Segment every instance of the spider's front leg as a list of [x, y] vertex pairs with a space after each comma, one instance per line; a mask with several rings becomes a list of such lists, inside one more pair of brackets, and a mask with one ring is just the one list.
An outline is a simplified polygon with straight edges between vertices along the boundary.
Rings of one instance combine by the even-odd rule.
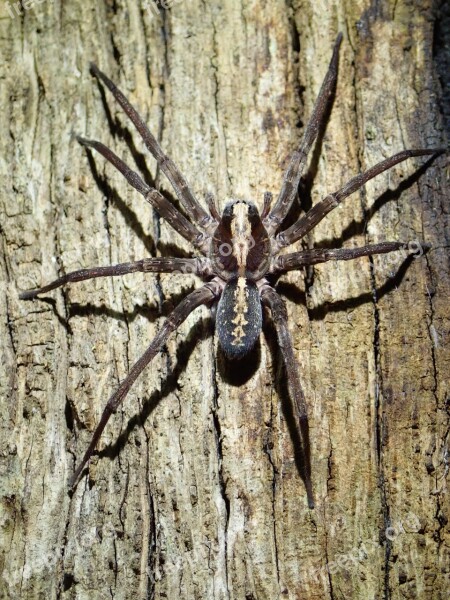
[[263, 304], [269, 307], [271, 311], [273, 321], [276, 329], [279, 345], [285, 364], [289, 394], [291, 398], [299, 426], [299, 431], [302, 445], [303, 471], [301, 474], [305, 484], [309, 507], [314, 509], [314, 503], [311, 479], [311, 467], [309, 433], [307, 410], [305, 399], [299, 376], [298, 367], [295, 358], [292, 340], [288, 327], [288, 318], [286, 306], [283, 300], [273, 288], [267, 284], [263, 284], [260, 288], [260, 293]]
[[317, 98], [299, 148], [292, 156], [283, 178], [283, 185], [274, 207], [264, 219], [264, 225], [269, 235], [274, 233], [287, 215], [298, 190], [301, 175], [307, 159], [308, 154], [326, 115], [326, 110], [335, 88], [338, 70], [339, 51], [343, 36], [340, 32], [336, 39], [330, 64]]
[[126, 377], [108, 401], [104, 409], [99, 423], [94, 432], [90, 443], [81, 461], [75, 471], [70, 483], [71, 489], [75, 486], [83, 469], [92, 455], [99, 439], [110, 417], [117, 409], [140, 374], [162, 348], [171, 333], [175, 331], [194, 309], [215, 299], [221, 294], [222, 286], [217, 278], [200, 288], [193, 291], [183, 300], [178, 305], [167, 318], [162, 327], [140, 359], [135, 363]]
[[212, 219], [198, 201], [189, 186], [181, 172], [172, 160], [164, 153], [159, 144], [137, 111], [131, 104], [122, 92], [94, 63], [91, 63], [91, 72], [96, 78], [104, 83], [135, 126], [142, 138], [146, 146], [157, 161], [159, 166], [171, 183], [177, 195], [191, 220], [198, 224], [210, 234], [214, 231], [216, 224], [214, 217]]

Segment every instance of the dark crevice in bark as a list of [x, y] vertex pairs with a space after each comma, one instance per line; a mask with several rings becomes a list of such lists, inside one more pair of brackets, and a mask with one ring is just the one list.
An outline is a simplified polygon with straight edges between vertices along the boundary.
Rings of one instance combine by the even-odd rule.
[[227, 494], [226, 483], [223, 471], [223, 454], [221, 426], [218, 411], [218, 397], [219, 399], [217, 380], [218, 369], [217, 366], [217, 357], [212, 361], [213, 371], [211, 380], [213, 393], [212, 400], [212, 414], [214, 429], [216, 451], [218, 467], [218, 480], [221, 496], [223, 500], [225, 511], [224, 544], [225, 578], [228, 598], [230, 595], [228, 584], [228, 530], [230, 518], [230, 500]]
[[128, 489], [129, 485], [129, 465], [127, 469], [126, 476], [125, 484], [123, 487], [123, 495], [120, 503], [118, 507], [118, 511], [119, 521], [121, 525], [122, 529], [122, 536], [125, 536], [126, 529], [125, 520], [123, 513], [125, 507], [127, 502]]
[[[390, 509], [387, 498], [385, 483], [383, 457], [384, 432], [383, 412], [384, 408], [383, 401], [383, 376], [381, 364], [380, 335], [380, 315], [378, 305], [379, 292], [377, 286], [374, 261], [373, 257], [369, 255], [370, 282], [373, 311], [373, 338], [372, 342], [374, 361], [375, 380], [374, 401], [375, 425], [375, 436], [378, 472], [378, 484], [380, 491], [381, 508], [383, 516], [384, 530], [390, 525]], [[365, 140], [364, 130], [361, 126], [362, 120], [358, 108], [358, 97], [361, 79], [358, 75], [358, 67], [363, 68], [363, 64], [358, 62], [359, 55], [355, 55], [355, 65], [353, 72], [352, 88], [354, 92], [353, 103], [357, 133], [357, 137], [361, 143], [361, 148], [364, 148]], [[389, 580], [390, 576], [391, 543], [386, 539], [384, 562], [384, 600], [389, 600], [390, 596]], [[373, 207], [368, 207], [366, 189], [364, 185], [359, 192], [360, 204], [364, 223], [368, 222], [372, 215]], [[359, 172], [365, 171], [361, 157], [362, 153], [357, 155]], [[364, 231], [365, 245], [370, 242], [366, 231]], [[378, 9], [375, 4], [372, 8]]]
[[[103, 222], [108, 243], [108, 264], [113, 264], [111, 227], [109, 215], [109, 211], [112, 204], [115, 204], [114, 199], [115, 193], [111, 190], [113, 194], [104, 193], [103, 198], [104, 206], [102, 210]], [[130, 343], [131, 339], [130, 332], [130, 323], [127, 312], [123, 311], [123, 302], [121, 297], [119, 311], [122, 315], [122, 320], [125, 324], [127, 335], [127, 340], [125, 343], [125, 370], [127, 373], [130, 369]], [[115, 368], [116, 379], [115, 384], [117, 387], [120, 383], [120, 374], [118, 366], [118, 362], [114, 352], [115, 346], [113, 338], [111, 341], [111, 353]], [[115, 41], [113, 33], [111, 33], [110, 37], [113, 50], [113, 57], [120, 71], [120, 62], [121, 56]], [[111, 118], [110, 124], [111, 132], [114, 137], [122, 133], [120, 124]], [[120, 420], [120, 431], [123, 432], [124, 422], [124, 413], [123, 409], [118, 416]], [[113, 278], [111, 282], [112, 288], [121, 287], [121, 281], [117, 281]], [[109, 113], [109, 106], [106, 102], [105, 90], [101, 86], [103, 102], [108, 108], [107, 113]], [[122, 470], [120, 453], [117, 459], [119, 467]], [[114, 299], [114, 305], [119, 300]], [[113, 202], [109, 199], [113, 197]], [[117, 578], [117, 568], [115, 572]]]
[[[306, 127], [304, 109], [305, 105], [304, 94], [307, 87], [302, 83], [299, 60], [299, 56], [301, 49], [301, 34], [295, 18], [295, 11], [292, 0], [287, 0], [287, 7], [291, 32], [291, 45], [294, 57], [293, 63], [295, 94], [298, 100], [296, 104], [295, 111], [297, 115], [297, 122], [295, 126], [300, 140]], [[290, 226], [297, 220], [301, 213], [305, 213], [312, 208], [312, 197], [311, 192], [318, 165], [318, 154], [315, 150], [316, 146], [321, 146], [321, 140], [324, 130], [322, 126], [317, 138], [312, 148], [312, 154], [310, 158], [308, 171], [303, 173], [299, 183], [298, 193], [288, 214], [282, 228]], [[300, 270], [299, 277], [303, 279], [305, 290], [306, 309], [308, 316], [308, 322], [312, 320], [309, 307], [310, 307], [311, 290], [313, 289], [315, 273], [314, 267], [310, 266]], [[306, 249], [313, 246], [313, 234], [311, 231], [300, 243], [302, 248]], [[325, 128], [329, 115], [329, 111], [325, 120]], [[295, 148], [291, 148], [289, 152], [290, 156]]]
[[13, 323], [10, 317], [10, 309], [7, 292], [6, 285], [11, 282], [10, 268], [6, 259], [7, 255], [7, 243], [5, 235], [0, 223], [0, 236], [2, 248], [2, 252], [1, 261], [2, 261], [4, 270], [6, 274], [6, 278], [4, 290], [5, 294], [6, 316], [6, 322], [8, 334], [10, 341], [10, 346], [13, 353], [14, 367], [14, 372], [16, 371], [17, 365], [17, 352], [15, 343], [14, 338], [14, 328]]
[[274, 416], [273, 405], [273, 394], [271, 400], [269, 425], [267, 432], [263, 450], [267, 456], [272, 472], [272, 496], [271, 500], [273, 533], [275, 554], [275, 568], [276, 570], [278, 587], [281, 589], [280, 576], [279, 554], [277, 533], [276, 522], [277, 518], [276, 509], [276, 495], [278, 474], [279, 472], [273, 459], [272, 451], [273, 447], [273, 440], [272, 433], [273, 429], [272, 425]]
[[[439, 415], [440, 407], [439, 407], [438, 384], [438, 373], [435, 346], [435, 338], [431, 329], [434, 328], [435, 312], [432, 295], [429, 292], [427, 295], [429, 307], [429, 315], [427, 331], [428, 330], [433, 370], [433, 386], [432, 391], [434, 398], [436, 415]], [[436, 487], [436, 509], [434, 518], [437, 522], [437, 527], [433, 536], [437, 544], [437, 552], [439, 553], [444, 540], [441, 535], [441, 531], [445, 531], [448, 521], [442, 506], [439, 490], [439, 480], [438, 482], [439, 473], [439, 469], [434, 469], [434, 479]], [[428, 279], [433, 282], [433, 275], [428, 256], [425, 256], [428, 272]], [[450, 430], [448, 428], [442, 439], [441, 448], [447, 447], [447, 442]], [[433, 288], [437, 287], [433, 284]]]
[[[442, 361], [445, 350], [441, 347], [446, 343], [439, 340], [443, 325], [442, 312], [440, 308], [439, 297], [435, 298], [436, 291], [447, 288], [445, 280], [448, 276], [448, 262], [444, 260], [444, 264], [440, 264], [441, 253], [436, 245], [432, 250], [437, 254], [425, 256], [427, 271], [426, 297], [428, 302], [427, 324], [433, 381], [431, 390], [434, 401], [434, 415], [432, 424], [434, 437], [434, 446], [429, 453], [426, 465], [428, 476], [433, 477], [434, 489], [431, 493], [435, 496], [434, 528], [433, 539], [436, 544], [436, 564], [445, 553], [446, 531], [448, 527], [448, 519], [443, 498], [446, 487], [445, 481], [448, 474], [448, 441], [450, 430], [450, 412], [449, 399], [442, 396], [445, 392], [439, 380], [442, 369]], [[428, 73], [428, 80], [437, 73], [441, 89], [435, 81], [430, 82], [442, 116], [439, 121], [439, 115], [435, 114], [431, 124], [437, 129], [440, 140], [447, 141], [450, 134], [450, 4], [445, 0], [436, 0], [434, 4], [433, 57], [435, 72]], [[431, 170], [426, 179], [418, 184], [423, 209], [422, 220], [422, 233], [431, 226], [431, 236], [444, 242], [449, 232], [447, 225], [447, 209], [444, 205], [445, 201], [445, 183], [438, 180]], [[420, 117], [432, 134], [428, 124], [430, 118], [427, 113]], [[435, 196], [431, 193], [434, 188], [437, 192]], [[440, 132], [443, 123], [444, 132]]]
[[[331, 600], [334, 600], [335, 596], [334, 597], [332, 578], [330, 568], [329, 566], [330, 564], [328, 546], [328, 538], [327, 527], [325, 526], [324, 527], [324, 535], [325, 545], [324, 543], [326, 574], [327, 578], [329, 587], [329, 591]], [[333, 451], [332, 440], [329, 434], [329, 439], [330, 449], [327, 462], [327, 498], [331, 497], [330, 496], [329, 483], [333, 478], [332, 472], [333, 456]], [[326, 521], [326, 518], [324, 514], [324, 525], [325, 525]]]
[[[219, 372], [217, 352], [215, 354], [212, 363], [213, 370], [212, 377], [212, 413], [218, 469], [218, 481], [221, 495], [225, 510], [224, 543], [224, 560], [225, 578], [227, 597], [230, 597], [229, 584], [228, 561], [228, 531], [231, 513], [230, 508], [230, 500], [227, 493], [227, 486], [223, 469], [223, 456], [222, 435], [220, 419], [218, 413], [218, 406], [219, 396], [217, 378]], [[218, 55], [219, 49], [217, 35], [217, 30], [213, 19], [211, 22], [213, 43], [212, 45], [213, 55], [210, 62], [214, 84], [214, 88], [213, 92], [214, 102], [214, 109], [216, 117], [216, 123], [220, 124], [219, 89], [219, 81], [218, 70], [215, 59]], [[227, 162], [224, 167], [230, 188], [232, 183], [228, 171], [229, 171]], [[225, 160], [227, 160], [227, 147], [225, 129], [223, 132], [225, 147]], [[214, 344], [212, 344], [212, 350], [214, 353]]]
[[[429, 293], [427, 294], [429, 309], [428, 327], [427, 328], [429, 336], [433, 371], [433, 385], [432, 392], [435, 400], [436, 408], [437, 410], [439, 406], [438, 387], [438, 372], [437, 368], [434, 337], [431, 329], [434, 328], [435, 312], [433, 301], [433, 297]], [[428, 278], [432, 281], [433, 277], [428, 256], [425, 255], [428, 273]], [[434, 289], [436, 287], [433, 283]]]
[[[117, 541], [118, 537], [114, 536], [113, 540], [112, 540], [114, 555], [114, 563], [113, 565], [109, 565], [112, 570], [113, 568], [114, 576], [114, 587], [117, 588], [117, 584], [118, 562], [118, 558]], [[113, 598], [114, 596], [112, 592], [112, 588], [110, 585], [110, 592], [112, 596]], [[122, 526], [122, 530], [124, 529]]]
[[[102, 193], [102, 198], [103, 204], [102, 211], [102, 219], [108, 243], [107, 254], [108, 252], [108, 264], [113, 264], [111, 226], [109, 218], [109, 210], [112, 204], [118, 204], [120, 209], [120, 202], [117, 193], [112, 189], [104, 178], [100, 176], [91, 150], [87, 149], [87, 159], [95, 182]], [[97, 81], [98, 86], [108, 125], [112, 136], [122, 135], [123, 131], [118, 121], [114, 120], [112, 117], [104, 87]], [[127, 342], [125, 345], [126, 358], [125, 363], [125, 370], [128, 371], [130, 366], [129, 343], [130, 345], [130, 334], [128, 314], [122, 310], [118, 310], [125, 325], [127, 332]], [[111, 348], [111, 352], [115, 370], [115, 385], [118, 386], [120, 382], [120, 375], [114, 351], [114, 342], [112, 339]], [[111, 32], [110, 37], [113, 52], [113, 56], [118, 66], [118, 72], [120, 69], [120, 54], [114, 40], [114, 36]], [[122, 410], [117, 416], [120, 420], [120, 430], [123, 431], [124, 414]], [[121, 283], [112, 280], [111, 285], [113, 288]], [[121, 459], [119, 454], [118, 461], [119, 468], [121, 468]], [[82, 307], [89, 310], [89, 315], [93, 313], [87, 306]], [[72, 307], [70, 307], [70, 316], [72, 316]], [[119, 308], [123, 310], [123, 302]]]
[[324, 533], [325, 539], [325, 555], [326, 575], [327, 579], [329, 588], [329, 594], [330, 600], [334, 600], [335, 598], [333, 587], [331, 572], [329, 566], [330, 560], [329, 562], [328, 543], [328, 539], [326, 531], [326, 529]]
[[[148, 532], [143, 530], [143, 539], [148, 535], [147, 550], [148, 554], [147, 571], [147, 596], [148, 600], [153, 600], [155, 597], [155, 589], [156, 579], [155, 575], [157, 567], [157, 534], [155, 506], [150, 479], [149, 467], [150, 463], [150, 439], [145, 426], [145, 419], [142, 419], [140, 424], [142, 428], [146, 443], [145, 483], [148, 501], [149, 519]], [[145, 21], [142, 7], [141, 15], [144, 43], [146, 51], [146, 71], [147, 85], [150, 91], [152, 89], [151, 80], [151, 65], [148, 59], [149, 55], [149, 37], [146, 32]], [[150, 253], [151, 256], [156, 255], [156, 251], [157, 245], [160, 239], [160, 225], [158, 216], [153, 210], [153, 223], [155, 235]], [[164, 118], [164, 102], [163, 102], [158, 126], [157, 139], [161, 142]], [[162, 305], [162, 292], [159, 277], [155, 276], [155, 284], [158, 294], [158, 301], [160, 310]], [[167, 43], [164, 47], [166, 63], [167, 61]], [[163, 83], [160, 87], [164, 98], [164, 90]], [[158, 165], [155, 179], [159, 178]], [[161, 28], [161, 30], [164, 26], [164, 21]], [[166, 35], [162, 37], [166, 40]]]
[[[214, 101], [214, 107], [217, 125], [220, 130], [220, 118], [219, 95], [219, 77], [217, 63], [217, 59], [219, 52], [218, 32], [213, 19], [211, 25], [213, 33], [212, 37], [213, 41], [213, 55], [211, 56], [210, 63], [214, 81], [214, 89], [213, 93]], [[224, 167], [230, 190], [232, 191], [233, 186], [231, 177], [229, 173], [228, 162], [227, 140], [226, 135], [225, 127], [223, 127], [224, 152], [225, 162]], [[217, 199], [217, 205], [220, 213], [224, 207], [220, 205], [220, 199]]]
[[444, 126], [448, 136], [450, 137], [450, 3], [446, 0], [438, 0], [436, 12], [437, 16], [434, 27], [433, 50], [433, 55], [442, 90], [442, 94], [440, 100], [441, 111], [444, 116]]
[[[63, 592], [65, 592], [71, 589], [77, 583], [74, 577], [71, 573], [64, 573], [63, 580]], [[58, 600], [62, 597], [61, 596], [59, 592], [57, 596]]]
[[[162, 15], [163, 22], [162, 26], [164, 43], [164, 57], [162, 77], [162, 82], [160, 86], [161, 96], [161, 108], [158, 129], [155, 136], [159, 143], [161, 143], [165, 125], [165, 108], [166, 104], [165, 79], [169, 77], [170, 67], [168, 52], [168, 40], [169, 36], [168, 29], [168, 23], [167, 10]], [[153, 223], [155, 251], [159, 246], [161, 238], [161, 219], [158, 213], [153, 208]], [[160, 313], [166, 298], [161, 283], [161, 274], [156, 274], [154, 278], [155, 287], [158, 299], [158, 308]], [[159, 164], [157, 162], [154, 182], [155, 189], [160, 189], [160, 182], [161, 172]], [[161, 354], [165, 355], [167, 368], [170, 372], [170, 358], [168, 355], [166, 345], [161, 350]]]
[[[446, 515], [446, 505], [441, 503], [441, 500], [439, 494], [437, 494], [436, 511], [434, 517], [438, 524], [433, 537], [437, 544], [437, 550], [439, 554], [441, 547], [445, 540], [445, 535], [447, 527], [448, 522], [448, 518]], [[449, 431], [446, 432], [446, 438], [448, 438]], [[444, 534], [443, 536], [440, 534]]]
[[[148, 569], [147, 577], [148, 583], [147, 590], [148, 588], [148, 600], [154, 600], [155, 596], [155, 586], [156, 580], [155, 576], [156, 564], [157, 537], [156, 522], [156, 517], [155, 506], [149, 479], [149, 475], [147, 472], [147, 491], [149, 500], [150, 522], [150, 531], [148, 545], [149, 546], [148, 551], [149, 561], [147, 565]], [[150, 464], [147, 456], [147, 466]], [[146, 447], [149, 448], [148, 442]]]
[[[73, 333], [70, 323], [70, 302], [68, 298], [68, 288], [64, 286], [60, 288], [64, 309], [62, 317], [58, 316], [58, 321], [64, 325], [62, 329], [66, 337], [65, 343], [66, 347], [65, 359], [67, 364], [65, 377], [66, 385], [66, 403], [65, 412], [68, 413], [67, 406], [68, 405], [71, 418], [72, 428], [68, 427], [70, 440], [77, 440], [78, 431], [74, 424], [74, 420], [81, 428], [85, 428], [85, 424], [80, 422], [76, 408], [67, 398], [67, 382], [69, 377], [71, 345]], [[57, 269], [59, 273], [66, 273], [61, 259], [62, 251], [59, 234], [61, 230], [61, 215], [64, 210], [64, 205], [54, 202], [53, 186], [54, 182], [55, 148], [53, 140], [50, 144], [50, 171], [49, 175], [50, 205], [53, 209], [53, 216], [51, 230], [51, 237], [54, 242]], [[74, 574], [65, 570], [65, 556], [69, 541], [69, 532], [73, 507], [73, 495], [70, 491], [60, 553], [61, 575], [56, 590], [56, 599], [61, 600], [69, 589], [77, 584]], [[75, 467], [77, 456], [70, 443], [68, 451], [73, 459], [73, 467]], [[56, 299], [52, 300], [53, 309], [56, 314]], [[69, 424], [66, 416], [66, 423]], [[58, 151], [56, 147], [56, 155]]]
[[[149, 598], [154, 599], [156, 592], [156, 582], [158, 578], [158, 570], [161, 569], [161, 550], [158, 546], [156, 515], [149, 479], [149, 475], [147, 472], [148, 489], [150, 501], [150, 508], [151, 530], [149, 538], [149, 560], [147, 564], [149, 585], [148, 590], [148, 594]], [[162, 38], [164, 43], [163, 50], [163, 61], [161, 77], [159, 88], [161, 96], [158, 128], [155, 136], [160, 144], [162, 141], [165, 124], [166, 92], [166, 80], [168, 80], [170, 72], [169, 49], [169, 33], [168, 10], [161, 13], [162, 22], [161, 26]], [[161, 238], [161, 219], [158, 213], [153, 209], [152, 212], [152, 219], [154, 235], [154, 252], [151, 254], [157, 256]], [[161, 282], [161, 275], [156, 273], [153, 279], [157, 297], [158, 312], [161, 313], [166, 299]], [[165, 358], [165, 373], [171, 373], [171, 360], [165, 344], [159, 353]], [[160, 189], [161, 173], [159, 164], [157, 162], [154, 180], [154, 188]], [[147, 448], [149, 447], [147, 437]], [[161, 377], [165, 374], [161, 373]]]
[[69, 590], [73, 586], [77, 584], [77, 582], [72, 572], [66, 572], [64, 563], [66, 550], [69, 542], [69, 535], [70, 521], [73, 510], [73, 497], [71, 494], [69, 501], [68, 509], [66, 515], [64, 529], [60, 551], [60, 556], [59, 560], [60, 566], [60, 577], [56, 589], [56, 600], [61, 600], [65, 592]]
[[[157, 541], [156, 520], [155, 507], [150, 480], [149, 466], [150, 464], [150, 437], [147, 432], [145, 425], [145, 418], [141, 418], [139, 424], [143, 432], [145, 439], [145, 446], [146, 450], [145, 461], [145, 485], [148, 501], [149, 518], [148, 531], [143, 531], [142, 536], [143, 540], [148, 537], [147, 547], [148, 557], [146, 577], [147, 577], [147, 599], [152, 600], [155, 596], [155, 575], [156, 569]], [[139, 417], [143, 413], [144, 409], [140, 403]]]
[[114, 35], [111, 31], [110, 36], [110, 38], [113, 55], [115, 61], [118, 65], [120, 69], [121, 54], [119, 49], [115, 41]]
[[[378, 304], [375, 271], [373, 257], [369, 257], [371, 270], [371, 283], [373, 300], [374, 320], [374, 337], [373, 341], [375, 372], [375, 403], [376, 425], [376, 442], [379, 486], [381, 495], [381, 506], [383, 514], [384, 532], [390, 525], [390, 508], [388, 503], [385, 482], [383, 458], [384, 431], [383, 410], [383, 377], [381, 365], [380, 350], [380, 318]], [[385, 538], [384, 583], [384, 600], [389, 600], [390, 596], [389, 577], [390, 579], [390, 560], [392, 548], [389, 540]]]

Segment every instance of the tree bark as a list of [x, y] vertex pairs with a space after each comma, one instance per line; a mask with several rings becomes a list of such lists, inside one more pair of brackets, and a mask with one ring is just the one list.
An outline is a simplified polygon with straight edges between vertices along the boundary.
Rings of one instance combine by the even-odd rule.
[[[287, 300], [292, 334], [309, 411], [315, 509], [308, 508], [295, 447], [298, 441], [269, 313], [260, 346], [243, 363], [228, 363], [218, 350], [209, 310], [202, 308], [191, 315], [137, 382], [106, 428], [88, 471], [71, 497], [67, 486], [108, 398], [145, 349], [172, 308], [200, 282], [191, 276], [137, 274], [73, 284], [32, 302], [19, 301], [18, 292], [41, 285], [75, 269], [158, 256], [187, 255], [193, 249], [163, 221], [101, 156], [85, 152], [73, 134], [101, 140], [174, 200], [176, 196], [117, 104], [88, 73], [93, 60], [129, 97], [203, 202], [207, 191], [213, 192], [221, 209], [231, 198], [247, 198], [261, 207], [264, 190], [277, 195], [289, 155], [296, 148], [324, 76], [337, 32], [344, 32], [337, 89], [329, 119], [314, 148], [300, 192], [303, 211], [365, 169], [404, 148], [441, 147], [446, 143], [432, 35], [438, 6], [430, 0], [252, 2], [184, 0], [164, 9], [149, 1], [44, 0], [21, 7], [6, 3], [0, 10], [1, 92], [0, 301], [0, 427], [0, 598], [308, 599], [444, 599], [449, 590], [448, 467], [448, 382], [449, 364], [448, 159], [411, 159], [375, 179], [333, 211], [308, 237], [307, 244], [332, 248], [401, 239], [416, 250], [417, 259], [396, 254], [321, 265], [281, 277], [277, 287]], [[423, 241], [434, 245], [426, 255], [419, 255]]]

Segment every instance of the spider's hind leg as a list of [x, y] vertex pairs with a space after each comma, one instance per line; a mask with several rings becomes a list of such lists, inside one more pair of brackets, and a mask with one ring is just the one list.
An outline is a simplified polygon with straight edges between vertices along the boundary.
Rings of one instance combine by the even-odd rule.
[[295, 358], [292, 340], [288, 327], [287, 322], [288, 315], [284, 301], [273, 288], [266, 284], [261, 287], [260, 291], [262, 303], [270, 308], [273, 322], [275, 326], [277, 334], [279, 346], [284, 360], [287, 376], [287, 383], [289, 392], [298, 424], [298, 431], [301, 441], [301, 452], [303, 464], [300, 473], [305, 485], [309, 507], [314, 509], [314, 503], [311, 478], [311, 465], [308, 418], [306, 404], [304, 395], [300, 380], [298, 368]]
[[215, 279], [201, 287], [195, 290], [182, 300], [167, 318], [163, 325], [145, 352], [133, 366], [128, 374], [108, 401], [104, 409], [100, 420], [92, 436], [91, 441], [82, 459], [71, 478], [70, 488], [74, 488], [85, 466], [92, 455], [104, 429], [112, 415], [117, 409], [138, 377], [161, 349], [166, 342], [170, 334], [175, 331], [194, 309], [210, 302], [221, 294], [221, 285]]

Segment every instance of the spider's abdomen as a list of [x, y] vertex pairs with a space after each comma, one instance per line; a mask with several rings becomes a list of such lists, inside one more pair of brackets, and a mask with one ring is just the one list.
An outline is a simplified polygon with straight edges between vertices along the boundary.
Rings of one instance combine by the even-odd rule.
[[255, 281], [263, 277], [269, 268], [270, 252], [270, 242], [269, 237], [255, 205], [250, 202], [238, 200], [228, 204], [225, 208], [221, 219], [213, 236], [211, 248], [211, 258], [215, 271], [222, 279], [227, 280], [237, 277], [243, 277]]
[[259, 337], [262, 325], [262, 310], [259, 292], [255, 283], [243, 277], [238, 277], [227, 282], [220, 298], [218, 305], [216, 317], [216, 329], [221, 347], [229, 358], [242, 358], [250, 351]]

